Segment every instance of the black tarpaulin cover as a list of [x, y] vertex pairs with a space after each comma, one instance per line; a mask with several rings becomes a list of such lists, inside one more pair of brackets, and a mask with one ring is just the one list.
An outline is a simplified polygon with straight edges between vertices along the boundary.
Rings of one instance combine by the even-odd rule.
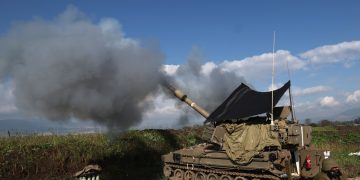
[[[227, 120], [237, 120], [243, 118], [260, 114], [268, 112], [271, 112], [272, 106], [271, 108], [272, 100], [272, 91], [266, 92], [260, 92], [253, 90], [245, 84], [241, 84], [221, 105], [210, 114], [206, 121], [207, 122], [217, 122]], [[274, 98], [273, 105], [275, 106], [283, 95], [290, 87], [290, 81], [289, 81], [280, 88], [274, 91]]]

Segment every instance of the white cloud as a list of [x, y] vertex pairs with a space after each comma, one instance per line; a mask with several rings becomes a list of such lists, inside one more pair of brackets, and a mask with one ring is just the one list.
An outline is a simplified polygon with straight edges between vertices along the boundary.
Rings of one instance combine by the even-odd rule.
[[208, 76], [212, 71], [218, 67], [215, 63], [211, 62], [208, 62], [204, 64], [201, 66], [201, 71], [200, 71], [203, 75]]
[[338, 106], [340, 104], [334, 97], [330, 96], [327, 96], [323, 97], [320, 101], [320, 105], [324, 107], [331, 107]]
[[[260, 55], [249, 57], [241, 60], [227, 61], [222, 62], [219, 66], [225, 71], [236, 72], [238, 76], [243, 76], [247, 79], [254, 80], [252, 79], [257, 79], [260, 77], [268, 77], [272, 72], [272, 60], [273, 56], [272, 53], [265, 53]], [[283, 72], [287, 72], [287, 63], [291, 70], [297, 70], [305, 68], [306, 63], [302, 60], [297, 57], [292, 55], [289, 51], [283, 50], [278, 50], [275, 54], [275, 73]]]
[[327, 45], [319, 47], [316, 48], [305, 52], [300, 55], [303, 58], [308, 60], [313, 63], [336, 63], [341, 62], [348, 67], [351, 65], [350, 61], [360, 60], [360, 41], [353, 41], [349, 42], [344, 42], [333, 45]]
[[360, 90], [357, 90], [355, 91], [351, 94], [348, 96], [347, 97], [346, 102], [351, 103], [353, 103], [360, 102]]
[[[287, 64], [290, 70], [295, 71], [299, 70], [306, 69], [308, 64], [307, 61], [314, 63], [335, 63], [342, 62], [346, 68], [352, 67], [356, 62], [356, 60], [360, 60], [360, 41], [353, 41], [351, 42], [344, 42], [333, 45], [327, 45], [315, 48], [310, 50], [303, 53], [298, 56], [292, 55], [289, 51], [285, 50], [280, 50], [276, 51], [275, 56], [275, 76], [279, 73], [287, 71]], [[272, 60], [273, 56], [272, 53], [264, 53], [262, 54], [245, 58], [241, 60], [226, 60], [219, 64], [217, 66], [224, 71], [231, 72], [235, 72], [238, 76], [242, 76], [251, 81], [261, 78], [266, 78], [270, 76], [272, 71]], [[307, 89], [304, 93], [312, 93], [312, 91], [320, 91], [322, 92], [328, 89], [321, 87], [317, 87], [317, 89]], [[210, 64], [213, 66], [215, 64]]]
[[296, 96], [301, 96], [314, 94], [328, 91], [329, 89], [330, 91], [330, 87], [325, 86], [321, 85], [317, 86], [301, 89], [299, 88], [294, 88], [293, 94]]
[[162, 68], [162, 70], [165, 74], [170, 75], [175, 75], [180, 65], [163, 65]]

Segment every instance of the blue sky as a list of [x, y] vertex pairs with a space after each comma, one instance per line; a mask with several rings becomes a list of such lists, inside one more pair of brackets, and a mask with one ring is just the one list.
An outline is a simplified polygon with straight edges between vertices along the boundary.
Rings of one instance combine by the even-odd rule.
[[358, 9], [360, 2], [356, 1], [339, 2], [335, 1], [303, 1], [299, 2], [281, 1], [228, 1], [224, 2], [214, 1], [141, 1], [137, 0], [121, 1], [105, 1], [107, 2], [81, 0], [73, 1], [34, 1], [30, 2], [16, 1], [2, 1], [0, 25], [0, 32], [5, 32], [14, 21], [20, 21], [32, 19], [33, 17], [52, 18], [64, 11], [67, 5], [73, 4], [95, 21], [105, 17], [114, 17], [123, 25], [124, 32], [130, 37], [144, 40], [148, 39], [158, 41], [161, 47], [167, 56], [166, 61], [170, 63], [180, 63], [184, 61], [192, 46], [196, 45], [201, 48], [208, 59], [215, 61], [221, 61], [225, 59], [240, 59], [260, 53], [271, 51], [272, 47], [272, 37], [273, 31], [277, 31], [277, 48], [286, 49], [296, 54], [312, 48], [328, 44], [333, 44], [344, 41], [350, 41], [360, 39], [360, 24], [357, 20], [360, 15]]
[[[73, 5], [86, 15], [92, 22], [97, 23], [104, 18], [113, 18], [117, 20], [126, 36], [137, 41], [158, 45], [165, 57], [164, 65], [184, 65], [195, 47], [199, 49], [204, 57], [201, 61], [204, 65], [212, 63], [218, 68], [232, 72], [239, 71], [237, 75], [242, 76], [259, 90], [268, 90], [271, 80], [268, 76], [272, 71], [264, 72], [260, 67], [266, 68], [259, 59], [263, 56], [268, 60], [272, 51], [273, 32], [276, 31], [276, 50], [280, 50], [278, 59], [281, 64], [277, 70], [277, 83], [283, 83], [288, 79], [287, 71], [282, 60], [290, 58], [290, 66], [294, 90], [297, 94], [295, 101], [299, 107], [309, 110], [319, 107], [320, 111], [314, 111], [310, 118], [318, 118], [326, 117], [327, 112], [337, 115], [349, 109], [360, 109], [360, 52], [358, 43], [360, 39], [359, 7], [360, 1], [247, 1], [174, 1], [170, 0], [148, 1], [131, 0], [119, 1], [90, 1], [86, 0], [66, 1], [21, 1], [15, 0], [9, 1], [1, 1], [0, 34], [5, 36], [14, 23], [31, 21], [35, 18], [41, 18], [50, 21], [63, 12], [69, 4]], [[308, 113], [304, 112], [300, 118], [307, 118]], [[9, 86], [7, 82], [2, 84], [3, 89]]]

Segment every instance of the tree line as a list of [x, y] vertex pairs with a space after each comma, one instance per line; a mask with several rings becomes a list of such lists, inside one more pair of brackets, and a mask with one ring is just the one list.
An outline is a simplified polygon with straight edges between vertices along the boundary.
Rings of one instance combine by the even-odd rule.
[[304, 123], [305, 125], [316, 126], [314, 127], [319, 126], [328, 126], [345, 125], [349, 125], [360, 124], [360, 117], [358, 117], [353, 120], [345, 121], [332, 121], [327, 119], [323, 119], [317, 122], [311, 122], [313, 121], [309, 118], [306, 118], [304, 121]]

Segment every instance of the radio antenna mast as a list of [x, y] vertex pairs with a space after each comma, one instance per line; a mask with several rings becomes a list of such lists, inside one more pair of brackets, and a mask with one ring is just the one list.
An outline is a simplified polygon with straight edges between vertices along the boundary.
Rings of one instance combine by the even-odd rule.
[[274, 30], [273, 35], [273, 45], [272, 60], [272, 97], [271, 112], [272, 110], [271, 115], [271, 125], [274, 125], [274, 107], [273, 109], [274, 103], [274, 82], [275, 66], [275, 37], [276, 33]]
[[[289, 96], [291, 111], [292, 120], [293, 122], [297, 119], [296, 118], [295, 110], [294, 105], [295, 107], [294, 103], [294, 102], [291, 91], [291, 85], [289, 88]], [[289, 80], [291, 80], [291, 76], [290, 71], [288, 60], [289, 61], [288, 59], [286, 62], [288, 72], [288, 76]]]

